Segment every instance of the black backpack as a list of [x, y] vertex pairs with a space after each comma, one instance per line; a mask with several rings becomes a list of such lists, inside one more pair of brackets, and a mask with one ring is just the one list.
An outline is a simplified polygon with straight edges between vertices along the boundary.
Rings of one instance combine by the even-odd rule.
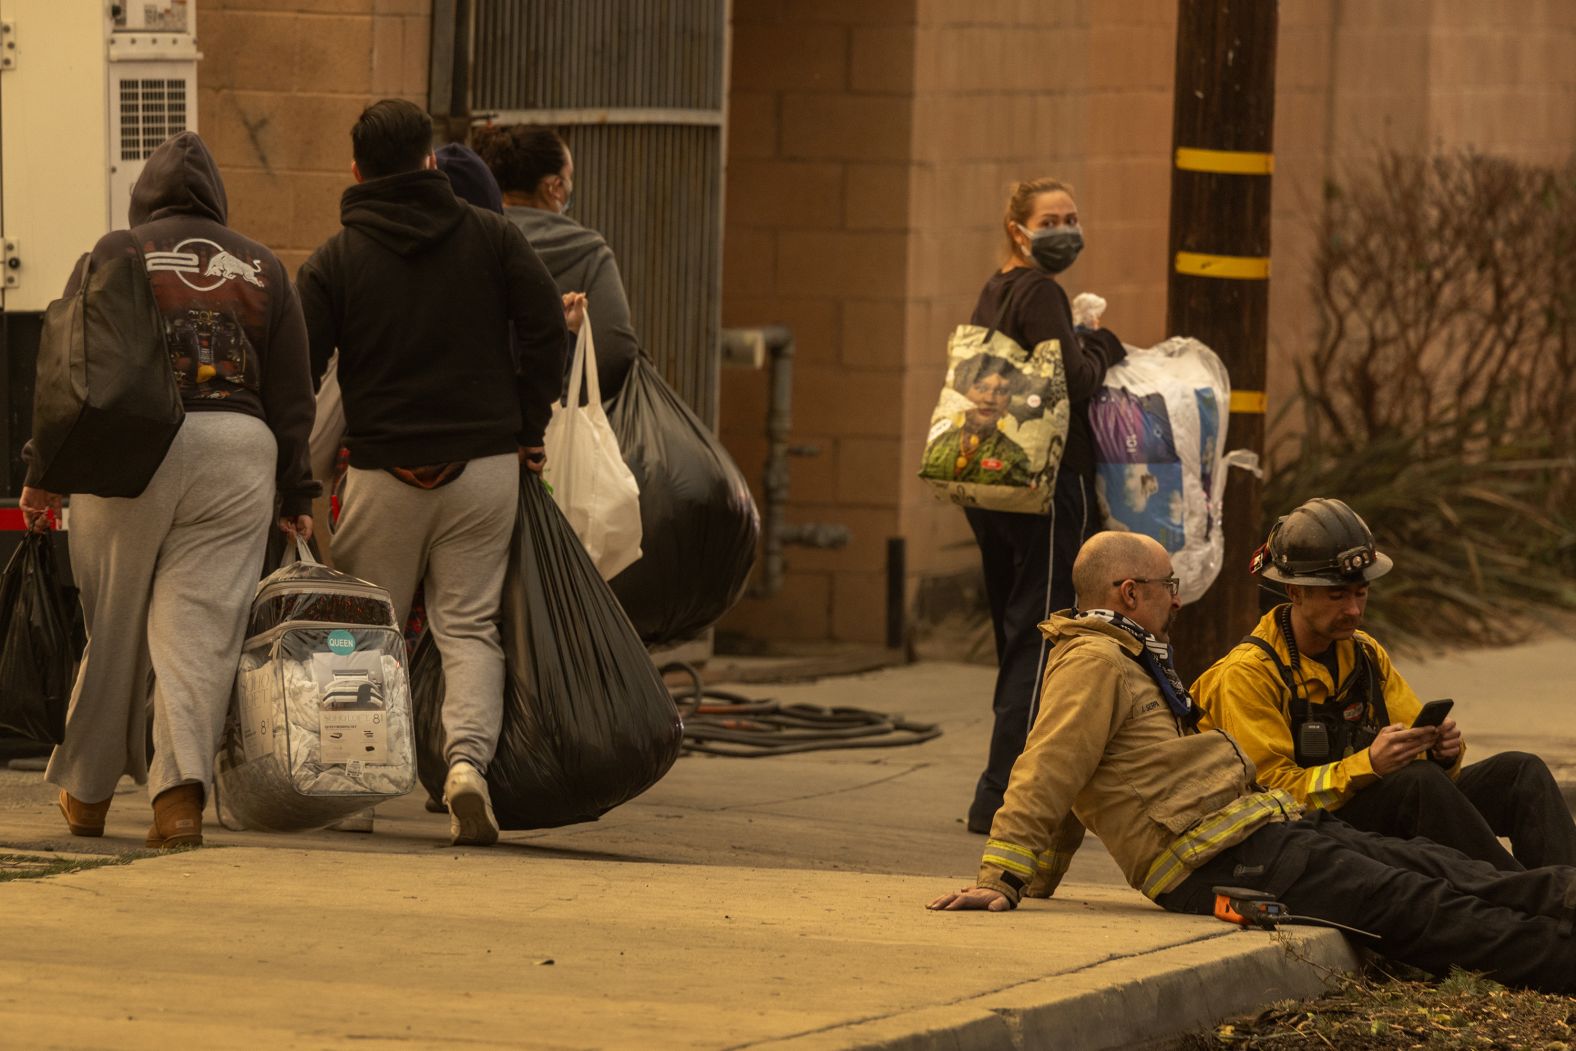
[[104, 238], [118, 250], [95, 267], [91, 253], [83, 259], [81, 281], [75, 294], [52, 302], [46, 311], [38, 352], [31, 448], [37, 467], [37, 487], [51, 493], [134, 498], [142, 493], [162, 462], [183, 421], [184, 411], [167, 349], [163, 319], [155, 300], [140, 250], [129, 231], [116, 231]]

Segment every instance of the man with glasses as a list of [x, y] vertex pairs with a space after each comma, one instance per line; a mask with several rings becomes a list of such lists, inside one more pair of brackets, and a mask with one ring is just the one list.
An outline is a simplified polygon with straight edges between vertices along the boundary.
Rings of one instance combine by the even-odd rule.
[[[1463, 734], [1450, 717], [1437, 726], [1414, 725], [1423, 705], [1377, 641], [1360, 629], [1371, 582], [1389, 572], [1393, 561], [1376, 550], [1371, 532], [1361, 518], [1340, 500], [1318, 498], [1308, 501], [1278, 521], [1253, 561], [1252, 571], [1283, 586], [1288, 600], [1265, 615], [1251, 635], [1204, 673], [1193, 687], [1206, 722], [1231, 734], [1257, 766], [1259, 782], [1287, 793], [1305, 807], [1328, 809], [1356, 828], [1404, 838], [1423, 836], [1509, 871], [1552, 864], [1576, 866], [1576, 827], [1559, 788], [1543, 761], [1532, 754], [1507, 751], [1465, 766]], [[1511, 840], [1513, 855], [1500, 844], [1501, 835]]]
[[1054, 643], [1043, 682], [1041, 712], [1011, 773], [1003, 804], [994, 818], [976, 884], [930, 901], [930, 909], [1008, 912], [1024, 898], [1051, 896], [1088, 828], [1096, 833], [1133, 886], [1170, 911], [1209, 916], [1221, 885], [1269, 895], [1294, 914], [1355, 927], [1364, 946], [1441, 976], [1454, 965], [1489, 972], [1497, 981], [1559, 993], [1576, 992], [1576, 938], [1569, 934], [1576, 869], [1553, 867], [1511, 874], [1424, 840], [1401, 840], [1359, 831], [1319, 810], [1306, 820], [1287, 793], [1256, 784], [1254, 766], [1225, 731], [1199, 728], [1199, 711], [1171, 667], [1168, 630], [1178, 608], [1168, 553], [1149, 536], [1103, 531], [1084, 544], [1072, 569], [1079, 608], [1052, 617], [1041, 628]]

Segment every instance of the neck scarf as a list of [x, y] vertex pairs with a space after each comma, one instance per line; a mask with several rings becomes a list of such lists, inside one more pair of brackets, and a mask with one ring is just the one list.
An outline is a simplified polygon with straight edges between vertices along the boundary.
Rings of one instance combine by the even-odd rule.
[[1188, 728], [1195, 728], [1202, 714], [1175, 670], [1172, 659], [1172, 646], [1161, 641], [1140, 625], [1119, 613], [1104, 608], [1078, 612], [1077, 617], [1104, 621], [1126, 632], [1142, 644], [1141, 652], [1136, 658], [1154, 680], [1174, 716]]

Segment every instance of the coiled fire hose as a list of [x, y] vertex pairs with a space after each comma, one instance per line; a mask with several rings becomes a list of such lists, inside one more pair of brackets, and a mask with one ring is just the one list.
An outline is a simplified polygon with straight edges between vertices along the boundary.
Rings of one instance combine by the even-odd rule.
[[684, 720], [684, 752], [737, 757], [773, 756], [822, 750], [905, 746], [922, 743], [941, 736], [940, 726], [910, 721], [901, 716], [852, 707], [826, 707], [801, 703], [785, 704], [769, 699], [754, 699], [732, 692], [706, 687], [699, 671], [684, 662], [675, 662], [661, 667], [661, 673], [680, 672], [691, 680], [688, 686], [673, 688], [674, 699]]

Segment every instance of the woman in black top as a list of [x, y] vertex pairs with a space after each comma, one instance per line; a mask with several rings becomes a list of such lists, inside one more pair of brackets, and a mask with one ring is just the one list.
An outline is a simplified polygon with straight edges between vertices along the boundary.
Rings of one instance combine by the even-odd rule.
[[1071, 408], [1067, 438], [1049, 515], [964, 509], [980, 548], [999, 664], [993, 703], [995, 721], [987, 764], [979, 780], [968, 817], [969, 830], [988, 834], [995, 811], [1001, 806], [1011, 767], [1022, 749], [1035, 711], [1047, 647], [1037, 625], [1052, 613], [1075, 604], [1070, 570], [1079, 547], [1102, 526], [1094, 497], [1093, 439], [1087, 419], [1087, 401], [1101, 386], [1107, 368], [1126, 356], [1120, 341], [1107, 331], [1075, 330], [1067, 295], [1053, 275], [1069, 267], [1082, 246], [1081, 226], [1068, 185], [1045, 178], [1014, 184], [1002, 220], [1008, 248], [1007, 262], [984, 285], [971, 320], [975, 325], [994, 326], [1028, 350], [1047, 340], [1060, 341]]

